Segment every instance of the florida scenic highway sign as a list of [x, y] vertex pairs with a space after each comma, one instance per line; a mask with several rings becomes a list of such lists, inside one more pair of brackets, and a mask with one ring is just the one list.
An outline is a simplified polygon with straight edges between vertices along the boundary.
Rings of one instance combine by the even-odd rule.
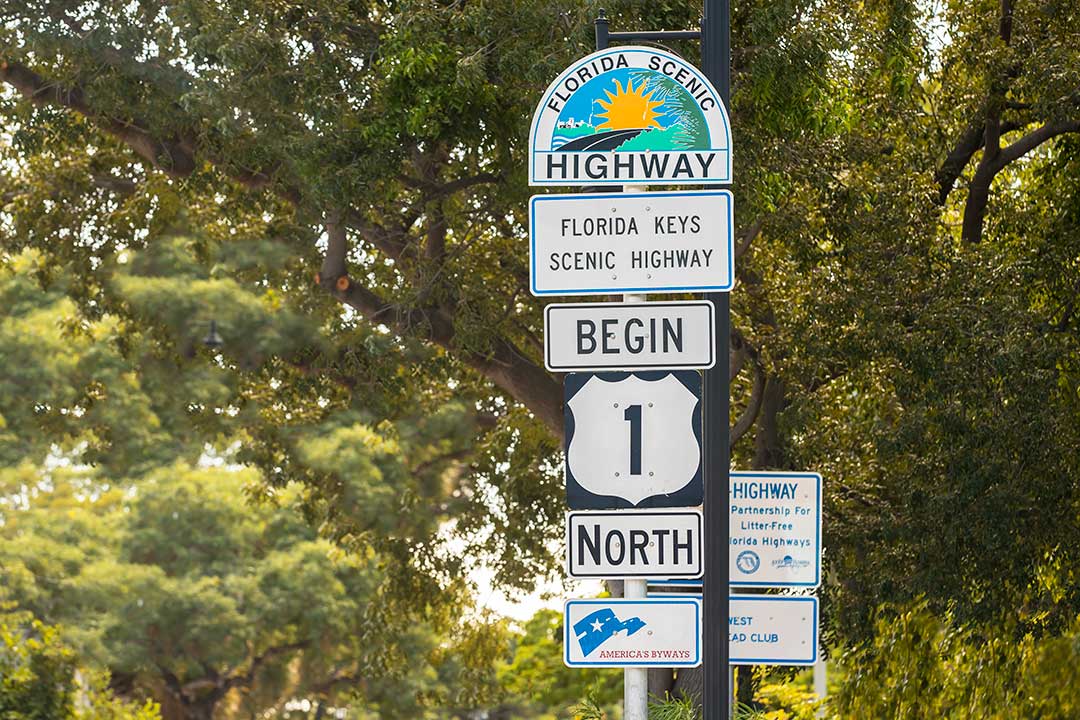
[[570, 577], [595, 578], [644, 578], [661, 576], [669, 578], [700, 577], [703, 569], [702, 554], [702, 515], [698, 510], [648, 511], [621, 510], [617, 511], [570, 511], [566, 520], [567, 566]]
[[717, 183], [731, 182], [731, 135], [729, 118], [721, 98], [699, 69], [672, 53], [648, 47], [626, 46], [598, 51], [572, 64], [555, 79], [544, 93], [535, 111], [530, 133], [529, 176], [531, 185], [575, 185], [579, 186], [653, 184], [657, 185]]
[[730, 290], [734, 279], [732, 192], [725, 190], [634, 193], [602, 193], [534, 196], [530, 202], [530, 291], [535, 295], [577, 295], [623, 293], [678, 293], [696, 291], [709, 292]]
[[673, 302], [548, 304], [544, 313], [545, 365], [551, 371], [602, 370], [642, 370], [652, 368], [683, 369], [712, 367], [715, 362], [715, 340], [713, 330], [714, 307], [709, 301], [679, 301]]
[[617, 599], [567, 600], [564, 610], [564, 663], [572, 667], [692, 667], [701, 664], [701, 602], [695, 599], [681, 598], [677, 599]]
[[654, 371], [631, 373], [570, 373], [564, 381], [565, 467], [568, 506], [572, 509], [598, 509], [672, 507], [688, 507], [701, 505], [703, 498], [701, 423], [701, 376], [695, 371]]

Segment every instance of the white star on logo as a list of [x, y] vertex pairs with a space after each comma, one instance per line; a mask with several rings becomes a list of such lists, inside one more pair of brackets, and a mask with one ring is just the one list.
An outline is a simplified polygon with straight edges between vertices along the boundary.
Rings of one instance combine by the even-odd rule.
[[595, 621], [591, 624], [593, 630], [598, 632], [602, 631], [603, 625], [599, 620]]

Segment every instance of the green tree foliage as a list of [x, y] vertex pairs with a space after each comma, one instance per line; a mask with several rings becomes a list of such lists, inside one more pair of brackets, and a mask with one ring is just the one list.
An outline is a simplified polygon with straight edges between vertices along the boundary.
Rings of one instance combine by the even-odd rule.
[[[506, 585], [521, 585], [556, 565], [549, 548], [560, 537], [560, 382], [543, 370], [541, 305], [527, 294], [525, 145], [532, 106], [556, 71], [590, 49], [595, 4], [583, 0], [473, 3], [233, 0], [54, 2], [33, 0], [4, 8], [0, 108], [11, 131], [2, 151], [3, 243], [9, 253], [35, 248], [39, 282], [64, 285], [83, 319], [106, 315], [178, 354], [185, 322], [212, 313], [237, 326], [210, 371], [221, 383], [188, 411], [204, 431], [243, 425], [243, 460], [263, 469], [264, 494], [297, 479], [309, 490], [309, 510], [340, 540], [398, 553], [411, 595], [426, 598], [463, 567], [438, 555], [425, 509], [459, 531], [470, 550], [491, 560]], [[1076, 304], [1079, 264], [1080, 14], [1072, 0], [865, 3], [758, 0], [736, 3], [732, 20], [738, 284], [732, 297], [733, 453], [739, 467], [816, 469], [826, 477], [824, 612], [830, 641], [849, 642], [872, 635], [875, 606], [925, 595], [938, 612], [951, 605], [958, 619], [991, 622], [1018, 612], [1022, 630], [1061, 631], [1080, 608], [1077, 584], [1046, 585], [1050, 565], [1076, 567], [1080, 364]], [[348, 427], [351, 412], [370, 430], [392, 426], [400, 444], [408, 427], [460, 428], [463, 437], [441, 446], [444, 485], [434, 497], [402, 492], [393, 507], [420, 527], [387, 531], [385, 516], [336, 514], [339, 498], [388, 499], [371, 488], [350, 489], [330, 455], [333, 442], [362, 444], [375, 467], [394, 445]], [[607, 2], [614, 29], [694, 27], [701, 4]], [[175, 255], [169, 232], [180, 226], [198, 229], [188, 257]], [[264, 346], [265, 308], [295, 329]], [[451, 401], [461, 402], [461, 422], [425, 424]], [[316, 445], [297, 441], [298, 433], [327, 424]], [[674, 47], [694, 59], [695, 46]]]
[[149, 702], [140, 706], [118, 701], [106, 687], [104, 677], [84, 669], [79, 671], [76, 655], [62, 640], [56, 628], [34, 622], [21, 628], [0, 623], [0, 717], [4, 720], [161, 720], [156, 706]]
[[622, 704], [622, 675], [621, 670], [569, 668], [563, 663], [563, 613], [552, 610], [540, 610], [526, 623], [522, 633], [516, 640], [512, 660], [498, 670], [499, 680], [508, 697], [507, 705], [512, 708], [513, 717], [564, 717], [570, 708], [586, 699], [600, 712], [610, 713], [615, 706]]
[[881, 611], [875, 621], [874, 641], [839, 658], [843, 677], [838, 693], [829, 699], [829, 716], [839, 719], [872, 717], [879, 718], [946, 719], [1067, 718], [1080, 714], [1075, 688], [1080, 686], [1080, 636], [1074, 628], [1057, 637], [1036, 639], [1030, 634], [1019, 639], [961, 625], [949, 616], [938, 616], [931, 612], [924, 601], [905, 609]]
[[70, 472], [52, 472], [46, 489], [39, 483], [24, 508], [4, 512], [0, 537], [0, 563], [5, 579], [2, 599], [13, 606], [16, 617], [28, 613], [68, 627], [69, 640], [91, 660], [111, 670], [114, 686], [160, 700], [167, 718], [209, 719], [226, 707], [246, 714], [276, 707], [290, 699], [308, 697], [345, 704], [356, 689], [370, 689], [369, 703], [385, 718], [421, 718], [427, 706], [476, 702], [475, 692], [494, 679], [482, 675], [494, 654], [504, 653], [505, 638], [479, 619], [468, 619], [464, 628], [452, 617], [422, 619], [384, 593], [387, 575], [378, 556], [346, 553], [314, 533], [297, 512], [298, 493], [293, 490], [255, 508], [245, 502], [242, 488], [256, 479], [255, 473], [216, 468], [198, 469], [179, 464], [154, 471], [140, 481], [136, 493], [92, 487]]

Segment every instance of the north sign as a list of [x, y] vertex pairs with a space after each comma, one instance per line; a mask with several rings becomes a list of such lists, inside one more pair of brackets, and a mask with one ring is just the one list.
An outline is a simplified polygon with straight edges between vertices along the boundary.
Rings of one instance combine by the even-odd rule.
[[697, 510], [675, 511], [639, 511], [623, 510], [611, 512], [583, 511], [569, 512], [566, 519], [567, 564], [569, 576], [578, 578], [700, 577], [702, 573], [702, 514]]
[[549, 85], [534, 113], [529, 142], [529, 176], [531, 185], [566, 185], [571, 186], [727, 183], [731, 182], [731, 134], [728, 113], [717, 91], [699, 69], [672, 53], [648, 47], [624, 46], [598, 51], [573, 63]]
[[714, 307], [709, 301], [682, 301], [674, 302], [550, 304], [545, 307], [545, 365], [551, 371], [675, 369], [708, 368], [715, 364]]
[[729, 551], [730, 585], [740, 587], [780, 588], [814, 588], [821, 583], [821, 543], [822, 477], [815, 473], [771, 472], [731, 472], [729, 486]]
[[694, 599], [617, 599], [567, 600], [564, 610], [564, 663], [571, 667], [693, 667], [701, 664], [702, 628], [701, 601]]
[[817, 661], [818, 639], [818, 600], [814, 597], [789, 597], [765, 595], [731, 595], [729, 599], [729, 645], [730, 663], [737, 665], [812, 665]]
[[630, 373], [569, 373], [564, 382], [565, 468], [568, 506], [572, 509], [595, 509], [685, 507], [700, 505], [703, 499], [701, 423], [701, 376], [695, 371], [653, 371]]
[[530, 202], [530, 290], [535, 296], [639, 293], [725, 292], [731, 289], [734, 276], [733, 204], [730, 190], [635, 193], [602, 193], [534, 196]]

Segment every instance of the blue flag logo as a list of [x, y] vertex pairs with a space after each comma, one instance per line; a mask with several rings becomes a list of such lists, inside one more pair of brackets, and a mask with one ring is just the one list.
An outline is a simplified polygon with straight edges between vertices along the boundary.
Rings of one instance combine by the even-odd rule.
[[647, 624], [638, 617], [632, 617], [625, 621], [620, 621], [609, 607], [595, 611], [573, 625], [573, 629], [584, 656], [588, 656], [599, 646], [621, 630], [626, 630], [628, 635], [632, 635], [642, 628]]

